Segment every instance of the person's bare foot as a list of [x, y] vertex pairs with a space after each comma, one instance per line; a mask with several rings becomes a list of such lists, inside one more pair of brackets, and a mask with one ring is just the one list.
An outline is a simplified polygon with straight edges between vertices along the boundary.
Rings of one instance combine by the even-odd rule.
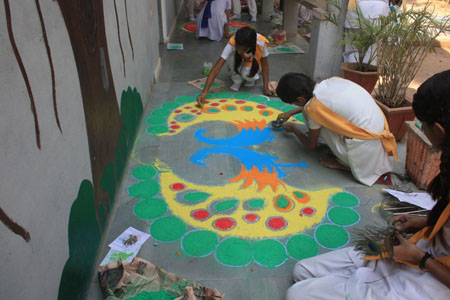
[[349, 167], [342, 164], [334, 157], [322, 157], [321, 159], [320, 157], [319, 163], [324, 167], [334, 169], [339, 169], [343, 170], [350, 171], [350, 169]]

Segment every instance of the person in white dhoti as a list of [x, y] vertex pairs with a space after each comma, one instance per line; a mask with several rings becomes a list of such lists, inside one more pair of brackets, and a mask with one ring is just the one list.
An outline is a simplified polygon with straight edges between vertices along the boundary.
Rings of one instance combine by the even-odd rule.
[[423, 124], [423, 130], [433, 145], [442, 149], [440, 172], [429, 185], [428, 191], [437, 202], [427, 217], [400, 215], [393, 218], [391, 222], [398, 229], [413, 234], [408, 240], [396, 232], [399, 244], [393, 248], [393, 256], [380, 260], [380, 256], [372, 257], [366, 256], [349, 248], [342, 249], [299, 261], [295, 266], [293, 276], [295, 282], [287, 291], [286, 300], [315, 299], [332, 299], [411, 300], [425, 300], [450, 299], [450, 96], [450, 70], [432, 76], [420, 86], [414, 97], [413, 108], [416, 115]]
[[[256, 0], [247, 0], [247, 3], [252, 22], [256, 22], [257, 14], [257, 7]], [[241, 1], [239, 0], [232, 0], [233, 12], [231, 19], [240, 19], [241, 17]]]
[[299, 106], [299, 108], [280, 114], [277, 119], [283, 122], [288, 120], [293, 115], [303, 111], [305, 123], [308, 128], [308, 133], [304, 134], [294, 123], [284, 123], [283, 126], [287, 132], [293, 132], [306, 147], [313, 150], [317, 147], [319, 138], [327, 144], [335, 158], [322, 158], [320, 162], [325, 167], [342, 169], [351, 171], [354, 177], [363, 184], [370, 186], [374, 184], [380, 176], [392, 170], [389, 154], [393, 155], [396, 160], [397, 155], [395, 139], [389, 131], [384, 115], [371, 96], [365, 89], [350, 81], [336, 77], [325, 80], [316, 85], [308, 76], [298, 73], [288, 73], [281, 78], [278, 84], [276, 92], [283, 102]]
[[231, 37], [229, 29], [229, 22], [231, 6], [231, 0], [207, 0], [206, 4], [203, 7], [198, 16], [196, 34], [196, 38], [207, 38], [216, 41], [220, 41], [224, 35], [227, 38]]

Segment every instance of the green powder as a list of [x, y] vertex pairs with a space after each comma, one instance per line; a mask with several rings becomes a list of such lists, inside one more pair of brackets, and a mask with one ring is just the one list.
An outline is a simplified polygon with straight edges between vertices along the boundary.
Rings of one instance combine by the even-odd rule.
[[182, 121], [187, 121], [192, 119], [193, 118], [195, 117], [192, 115], [183, 115], [181, 118]]
[[163, 124], [167, 122], [167, 120], [166, 118], [158, 117], [150, 117], [146, 119], [146, 123], [152, 125], [156, 125]]
[[221, 99], [232, 98], [233, 96], [233, 94], [229, 92], [217, 92], [219, 93], [215, 93], [214, 97], [217, 98], [223, 98]]
[[162, 117], [163, 116], [168, 116], [171, 112], [170, 110], [166, 109], [156, 109], [151, 112], [152, 116]]
[[282, 196], [280, 196], [277, 201], [276, 203], [277, 207], [282, 208], [287, 208], [289, 206], [290, 202], [286, 197]]
[[211, 194], [202, 192], [192, 192], [190, 193], [186, 193], [184, 196], [184, 200], [189, 202], [192, 203], [198, 203], [204, 201], [211, 196]]
[[177, 298], [179, 296], [174, 293], [169, 291], [161, 290], [160, 291], [150, 292], [145, 291], [131, 298], [128, 298], [128, 300], [173, 300]]
[[279, 108], [284, 106], [285, 104], [283, 102], [276, 100], [271, 100], [266, 102], [266, 105], [273, 108]]
[[295, 109], [299, 108], [296, 106], [290, 105], [282, 108], [282, 112], [285, 112], [290, 111], [294, 109]]
[[336, 204], [342, 206], [349, 207], [353, 207], [358, 205], [359, 204], [359, 200], [353, 195], [349, 193], [341, 192], [340, 193], [336, 193], [332, 198], [332, 201]]
[[180, 96], [176, 98], [175, 97], [175, 101], [179, 103], [183, 103], [183, 104], [192, 102], [196, 101], [196, 98], [193, 96]]
[[251, 95], [248, 93], [241, 92], [239, 93], [235, 93], [233, 96], [233, 98], [243, 100], [249, 99]]
[[300, 114], [296, 114], [295, 117], [295, 119], [301, 122], [304, 122], [303, 114], [301, 112]]
[[149, 199], [159, 193], [160, 187], [159, 183], [153, 180], [145, 180], [147, 181], [142, 181], [137, 183], [133, 185], [129, 188], [129, 195], [140, 199]]
[[217, 212], [224, 211], [225, 211], [235, 207], [238, 203], [238, 200], [228, 200], [217, 203], [214, 207], [214, 210], [219, 211]]
[[251, 99], [250, 100], [254, 102], [260, 103], [264, 103], [267, 99], [267, 97], [261, 96], [253, 96], [249, 98]]
[[301, 235], [292, 236], [288, 241], [286, 246], [288, 251], [289, 255], [298, 260], [299, 260], [315, 256], [319, 253], [319, 247], [315, 240], [311, 237], [306, 235], [301, 234]]
[[354, 210], [350, 208], [340, 207], [334, 207], [328, 210], [328, 218], [337, 225], [346, 226], [352, 225], [359, 221], [360, 217], [358, 213]]
[[190, 232], [186, 235], [184, 237], [182, 241], [182, 247], [186, 254], [193, 256], [202, 257], [200, 256], [205, 256], [213, 252], [216, 247], [218, 242], [218, 238], [216, 233], [206, 230], [199, 230]]
[[339, 226], [334, 225], [330, 224], [322, 224], [317, 227], [315, 234], [316, 239], [322, 247], [331, 249], [335, 249], [343, 246], [349, 241], [349, 236], [346, 230]]
[[177, 217], [173, 216], [166, 216], [168, 217], [163, 217], [154, 221], [151, 225], [150, 229], [150, 233], [154, 239], [165, 242], [171, 242], [175, 241], [179, 239], [184, 235], [187, 230], [187, 226], [182, 220]]
[[162, 107], [165, 109], [173, 109], [179, 106], [181, 104], [174, 102], [166, 102], [162, 104]]
[[232, 237], [224, 240], [220, 243], [216, 250], [216, 257], [218, 261], [226, 265], [233, 266], [244, 266], [251, 262], [252, 258], [250, 245], [247, 241], [237, 238]]
[[134, 210], [135, 215], [139, 218], [144, 219], [153, 219], [159, 217], [163, 215], [167, 212], [167, 206], [166, 202], [162, 199], [157, 198], [153, 198], [151, 199], [147, 199], [139, 202], [135, 205]]
[[131, 174], [134, 178], [143, 180], [144, 179], [149, 179], [153, 178], [157, 174], [157, 170], [155, 167], [147, 165], [143, 165], [145, 166], [139, 166], [133, 169], [132, 173]]
[[157, 135], [158, 134], [167, 133], [169, 130], [167, 126], [154, 126], [147, 128], [147, 130], [148, 133]]
[[287, 258], [286, 250], [283, 244], [275, 240], [269, 239], [267, 240], [262, 240], [254, 243], [252, 247], [253, 249], [253, 256], [255, 261], [260, 264], [264, 266], [273, 268], [283, 263]]

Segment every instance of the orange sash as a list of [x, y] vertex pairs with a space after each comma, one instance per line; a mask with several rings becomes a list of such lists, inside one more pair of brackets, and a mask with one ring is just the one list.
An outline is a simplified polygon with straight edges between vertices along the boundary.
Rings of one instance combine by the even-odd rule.
[[330, 109], [317, 98], [313, 97], [305, 108], [305, 111], [311, 119], [328, 129], [336, 133], [350, 138], [354, 138], [364, 140], [369, 140], [380, 139], [384, 149], [389, 155], [394, 156], [394, 160], [397, 161], [398, 157], [395, 138], [389, 130], [389, 127], [386, 119], [383, 113], [384, 123], [384, 131], [379, 134], [360, 128], [342, 117]]
[[[265, 48], [257, 43], [254, 57], [259, 65], [259, 70], [262, 70], [261, 59], [263, 52], [263, 48]], [[269, 42], [263, 35], [257, 34], [257, 40], [261, 41], [267, 44], [268, 46]], [[235, 47], [236, 43], [235, 38], [235, 36], [232, 36], [229, 40], [229, 44]], [[243, 57], [242, 59], [245, 61], [245, 66], [247, 66], [251, 67], [251, 64], [252, 60], [250, 59], [247, 60], [247, 59]]]

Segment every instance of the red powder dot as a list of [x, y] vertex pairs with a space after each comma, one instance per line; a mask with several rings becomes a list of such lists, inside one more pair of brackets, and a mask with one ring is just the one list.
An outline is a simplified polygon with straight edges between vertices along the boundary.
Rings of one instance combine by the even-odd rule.
[[281, 217], [277, 217], [270, 219], [267, 224], [271, 229], [275, 230], [279, 230], [285, 227], [286, 225], [286, 221]]
[[179, 191], [183, 190], [185, 187], [185, 185], [181, 183], [175, 183], [170, 186], [170, 187], [172, 190]]
[[211, 106], [219, 106], [219, 103], [212, 103]]
[[205, 100], [204, 103], [207, 104], [210, 102], [207, 100]]
[[169, 133], [175, 133], [177, 131], [173, 130], [170, 130]]
[[307, 207], [303, 209], [302, 212], [303, 213], [307, 215], [310, 215], [314, 213], [315, 211], [313, 208]]
[[192, 109], [190, 108], [192, 107], [188, 106], [183, 107], [186, 109]]
[[242, 100], [238, 100], [234, 102], [237, 104], [243, 104], [246, 102]]
[[196, 108], [200, 108], [202, 107], [198, 104], [196, 104], [195, 106]]
[[245, 216], [245, 220], [247, 220], [249, 222], [255, 222], [259, 219], [258, 215], [254, 214], [248, 214], [246, 215]]
[[198, 111], [197, 115], [201, 115], [203, 113], [199, 112]]
[[219, 218], [221, 219], [217, 219], [214, 223], [214, 226], [219, 229], [224, 230], [228, 230], [232, 229], [235, 225], [235, 221], [229, 218]]
[[221, 99], [223, 100], [219, 100], [219, 102], [227, 102], [227, 100], [225, 99]]
[[196, 113], [198, 111], [196, 110], [191, 110], [192, 113]]
[[192, 213], [192, 217], [196, 219], [201, 220], [208, 218], [210, 215], [210, 213], [206, 210], [198, 210]]
[[220, 171], [219, 175], [223, 175], [222, 171], [221, 173]]
[[181, 127], [178, 125], [172, 125], [171, 128], [174, 129], [178, 129]]
[[257, 105], [257, 108], [261, 109], [265, 109], [267, 107], [263, 105]]
[[183, 111], [179, 110], [175, 110], [174, 112], [177, 113], [181, 113]]
[[176, 121], [172, 121], [171, 124], [176, 124]]

